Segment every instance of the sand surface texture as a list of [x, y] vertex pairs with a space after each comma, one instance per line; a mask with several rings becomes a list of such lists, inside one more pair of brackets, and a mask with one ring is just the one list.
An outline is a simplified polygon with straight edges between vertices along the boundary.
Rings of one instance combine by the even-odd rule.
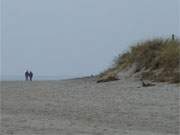
[[57, 81], [43, 81], [25, 82], [21, 81], [7, 82], [1, 82], [1, 135], [178, 135], [179, 123], [179, 93], [180, 91], [177, 85], [171, 85], [160, 83], [153, 87], [141, 87], [140, 81], [136, 80], [122, 80], [114, 82], [102, 83], [97, 84], [94, 79], [73, 79], [75, 80]]

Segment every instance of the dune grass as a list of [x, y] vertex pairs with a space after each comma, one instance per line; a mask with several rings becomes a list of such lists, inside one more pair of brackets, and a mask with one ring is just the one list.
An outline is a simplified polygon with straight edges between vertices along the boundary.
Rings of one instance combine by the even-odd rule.
[[145, 42], [138, 43], [134, 46], [133, 46], [125, 53], [120, 55], [115, 59], [113, 67], [100, 74], [99, 79], [101, 80], [105, 80], [111, 78], [111, 79], [116, 78], [117, 73], [122, 71], [122, 70], [130, 67], [135, 64], [136, 66], [134, 73], [139, 72], [141, 72], [142, 78], [156, 81], [165, 82], [179, 83], [180, 81], [180, 72], [179, 68], [180, 64], [180, 40], [176, 39], [152, 39], [154, 40], [143, 41]]

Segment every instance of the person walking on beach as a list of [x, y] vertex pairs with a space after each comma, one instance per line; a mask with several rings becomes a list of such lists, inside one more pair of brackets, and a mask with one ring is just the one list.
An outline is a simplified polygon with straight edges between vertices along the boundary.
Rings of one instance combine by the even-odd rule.
[[33, 75], [32, 71], [30, 71], [29, 75], [30, 81], [32, 81]]
[[25, 75], [25, 80], [28, 81], [28, 78], [29, 74], [28, 70], [26, 70]]

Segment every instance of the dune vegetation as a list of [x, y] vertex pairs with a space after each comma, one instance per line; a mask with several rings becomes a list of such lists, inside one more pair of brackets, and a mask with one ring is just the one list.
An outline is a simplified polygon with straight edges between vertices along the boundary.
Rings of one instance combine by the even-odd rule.
[[118, 73], [122, 71], [130, 69], [133, 66], [135, 66], [135, 71], [134, 69], [133, 74], [139, 73], [141, 77], [141, 79], [154, 80], [152, 81], [162, 82], [179, 83], [180, 81], [180, 72], [179, 68], [180, 60], [180, 41], [179, 39], [175, 39], [171, 38], [173, 39], [157, 39], [149, 40], [142, 42], [138, 43], [130, 48], [129, 49], [128, 51], [118, 56], [114, 61], [114, 65], [99, 75], [98, 80], [98, 82], [103, 82], [117, 80], [118, 78]]

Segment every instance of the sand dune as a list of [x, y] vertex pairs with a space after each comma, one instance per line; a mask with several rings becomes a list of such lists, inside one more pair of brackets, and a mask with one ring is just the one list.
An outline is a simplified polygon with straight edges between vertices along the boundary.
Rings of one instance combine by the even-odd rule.
[[88, 78], [84, 79], [78, 79], [62, 81], [45, 81], [23, 82], [24, 81], [1, 82], [1, 134], [4, 135], [178, 135], [179, 123], [179, 94], [180, 90], [176, 84], [172, 85], [160, 83], [153, 87], [141, 87], [140, 81], [127, 79], [128, 80], [120, 80], [115, 82], [101, 83], [97, 84], [93, 78]]

